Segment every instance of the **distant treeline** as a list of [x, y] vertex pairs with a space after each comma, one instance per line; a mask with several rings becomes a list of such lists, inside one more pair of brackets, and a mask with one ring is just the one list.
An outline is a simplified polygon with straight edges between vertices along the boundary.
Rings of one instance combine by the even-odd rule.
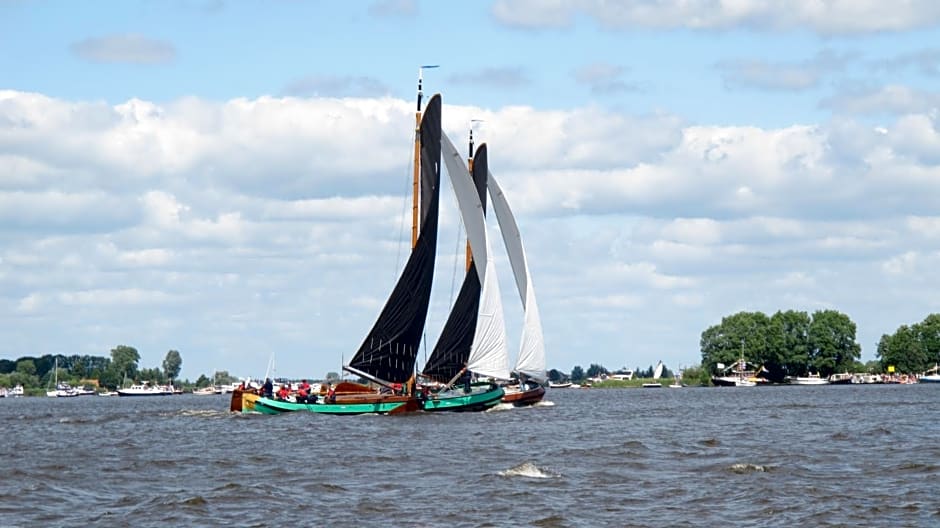
[[134, 347], [120, 345], [111, 350], [111, 358], [87, 355], [45, 355], [38, 357], [25, 356], [16, 360], [0, 359], [0, 386], [9, 386], [22, 385], [26, 388], [49, 387], [56, 376], [54, 369], [58, 366], [58, 380], [76, 384], [83, 380], [97, 380], [100, 387], [112, 389], [119, 387], [126, 381], [139, 381], [144, 380], [165, 383], [172, 381], [179, 374], [182, 362], [181, 354], [175, 350], [168, 351], [161, 368], [139, 368], [140, 355]]
[[[743, 357], [749, 363], [763, 367], [763, 376], [772, 381], [781, 381], [787, 376], [802, 376], [812, 372], [825, 377], [838, 372], [886, 373], [892, 366], [895, 372], [911, 374], [921, 373], [940, 363], [940, 314], [930, 314], [921, 323], [900, 326], [894, 334], [882, 336], [877, 346], [876, 360], [865, 363], [860, 362], [861, 347], [856, 340], [856, 325], [846, 314], [833, 310], [822, 310], [811, 313], [789, 310], [779, 311], [770, 316], [760, 312], [741, 312], [724, 317], [720, 323], [703, 331], [700, 339], [701, 365], [684, 369], [683, 376], [687, 381], [700, 380], [707, 384], [712, 374], [719, 372], [718, 363], [729, 367]], [[548, 372], [550, 381], [570, 380], [577, 382], [611, 372], [600, 364], [591, 364], [587, 371], [576, 365], [569, 374], [553, 369]], [[644, 370], [634, 369], [635, 377], [651, 379], [653, 370], [652, 366]], [[667, 379], [674, 375], [667, 369], [662, 376]]]

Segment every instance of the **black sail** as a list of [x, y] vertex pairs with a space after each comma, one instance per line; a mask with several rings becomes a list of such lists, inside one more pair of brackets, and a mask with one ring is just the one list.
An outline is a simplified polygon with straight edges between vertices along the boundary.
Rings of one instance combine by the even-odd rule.
[[[459, 293], [436, 345], [422, 372], [428, 378], [444, 383], [452, 380], [467, 363], [475, 333], [480, 300], [481, 286], [476, 267], [476, 262], [472, 260]], [[481, 144], [474, 155], [472, 177], [485, 213], [486, 205], [487, 160], [485, 144]]]
[[404, 383], [412, 376], [424, 328], [430, 298], [437, 242], [440, 176], [441, 142], [441, 98], [437, 93], [429, 101], [424, 111], [420, 128], [421, 149], [420, 154], [420, 227], [417, 242], [396, 285], [375, 324], [350, 362], [348, 366], [382, 380], [393, 383]]

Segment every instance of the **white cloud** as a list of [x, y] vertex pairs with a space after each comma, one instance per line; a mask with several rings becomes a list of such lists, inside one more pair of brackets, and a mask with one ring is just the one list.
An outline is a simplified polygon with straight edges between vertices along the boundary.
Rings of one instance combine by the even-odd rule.
[[887, 273], [897, 275], [909, 273], [913, 272], [918, 264], [919, 256], [917, 252], [913, 251], [908, 251], [900, 255], [893, 256], [882, 263], [882, 269]]
[[860, 88], [846, 90], [824, 99], [821, 103], [823, 107], [831, 109], [839, 113], [852, 115], [928, 113], [940, 107], [940, 92], [931, 92], [917, 89], [907, 86], [891, 84], [874, 88]]
[[590, 17], [600, 26], [612, 30], [684, 28], [706, 30], [729, 30], [737, 28], [785, 30], [807, 29], [825, 35], [896, 31], [934, 26], [940, 23], [940, 6], [930, 0], [913, 0], [901, 3], [887, 3], [874, 0], [837, 0], [826, 2], [811, 0], [800, 0], [788, 2], [766, 2], [754, 0], [730, 1], [695, 0], [678, 2], [650, 2], [639, 0], [612, 2], [601, 0], [499, 0], [493, 4], [492, 13], [497, 21], [508, 26], [527, 28], [559, 28], [573, 25], [578, 14]]
[[[319, 377], [358, 346], [395, 280], [408, 250], [412, 102], [387, 98], [353, 99], [266, 97], [216, 102], [190, 98], [164, 103], [135, 100], [116, 105], [66, 101], [37, 94], [0, 91], [0, 164], [11, 170], [0, 173], [0, 302], [10, 316], [0, 321], [9, 348], [54, 351], [77, 342], [76, 352], [102, 354], [125, 341], [152, 355], [177, 347], [196, 364], [234, 356], [263, 367], [271, 349], [285, 350], [284, 371]], [[505, 188], [521, 226], [540, 303], [552, 367], [569, 368], [591, 353], [583, 329], [596, 332], [591, 343], [617, 342], [626, 333], [648, 350], [679, 349], [689, 364], [697, 355], [698, 333], [735, 310], [815, 309], [827, 305], [857, 314], [866, 355], [885, 328], [871, 312], [919, 310], [918, 319], [939, 308], [927, 293], [940, 287], [932, 268], [940, 259], [940, 230], [934, 198], [940, 190], [940, 160], [935, 113], [915, 112], [874, 125], [845, 117], [829, 122], [781, 127], [689, 125], [670, 115], [631, 115], [590, 107], [545, 111], [527, 107], [483, 108], [446, 105], [443, 128], [460, 144], [469, 118], [484, 118], [476, 138], [489, 144], [491, 168]], [[464, 243], [445, 182], [434, 307], [428, 334], [438, 333]], [[509, 315], [521, 310], [507, 274], [503, 289]], [[882, 291], [875, 306], [860, 292]]]

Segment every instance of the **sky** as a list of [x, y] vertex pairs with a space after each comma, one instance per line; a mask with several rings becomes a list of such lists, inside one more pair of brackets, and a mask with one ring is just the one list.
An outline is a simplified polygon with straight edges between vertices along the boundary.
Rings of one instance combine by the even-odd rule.
[[[700, 333], [738, 311], [839, 310], [855, 321], [863, 360], [874, 360], [878, 339], [940, 310], [940, 5], [933, 0], [651, 1], [552, 0], [438, 1], [138, 0], [89, 2], [0, 0], [0, 336], [0, 357], [85, 354], [107, 356], [117, 344], [137, 347], [143, 367], [160, 366], [168, 350], [181, 352], [183, 379], [224, 369], [237, 376], [262, 376], [272, 358], [277, 376], [323, 378], [357, 350], [389, 294], [409, 250], [411, 162], [417, 75], [423, 64], [425, 94], [442, 93], [444, 132], [464, 150], [470, 128], [488, 147], [491, 170], [505, 190], [523, 234], [544, 331], [548, 367], [568, 372], [575, 366], [646, 367], [662, 360], [671, 370], [700, 363]], [[455, 199], [445, 182], [433, 300], [425, 330], [432, 349], [462, 278], [463, 240]], [[496, 253], [511, 350], [515, 355], [523, 315], [505, 256]]]

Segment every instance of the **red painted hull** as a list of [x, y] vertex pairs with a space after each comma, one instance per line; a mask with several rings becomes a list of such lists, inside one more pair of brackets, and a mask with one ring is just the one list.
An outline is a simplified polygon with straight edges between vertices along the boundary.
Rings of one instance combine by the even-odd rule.
[[545, 392], [545, 388], [540, 385], [524, 391], [513, 392], [509, 392], [504, 395], [502, 399], [502, 403], [508, 403], [517, 407], [533, 405], [539, 402], [543, 399]]

